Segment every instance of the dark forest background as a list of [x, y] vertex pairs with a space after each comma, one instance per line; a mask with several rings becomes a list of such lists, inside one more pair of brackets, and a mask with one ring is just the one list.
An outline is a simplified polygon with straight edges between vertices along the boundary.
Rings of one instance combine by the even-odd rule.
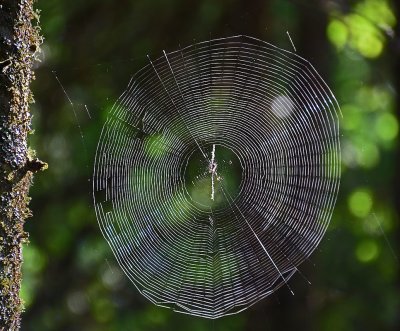
[[[33, 107], [35, 133], [30, 137], [30, 143], [42, 160], [48, 162], [50, 169], [36, 177], [31, 193], [33, 216], [25, 226], [30, 235], [30, 243], [24, 246], [24, 256], [22, 296], [25, 302], [22, 330], [190, 330], [194, 331], [321, 330], [400, 330], [399, 214], [400, 206], [399, 144], [400, 38], [398, 2], [386, 0], [329, 1], [303, 0], [201, 0], [197, 1], [167, 0], [41, 0], [37, 3], [44, 40], [33, 86], [36, 102]], [[310, 61], [331, 87], [342, 108], [342, 182], [337, 205], [328, 232], [316, 252], [301, 267], [301, 271], [312, 282], [311, 286], [298, 274], [290, 280], [294, 296], [284, 287], [243, 313], [213, 321], [179, 314], [153, 305], [144, 299], [122, 273], [99, 229], [92, 205], [90, 181], [94, 154], [99, 133], [108, 111], [116, 99], [123, 91], [132, 75], [148, 62], [146, 55], [157, 59], [163, 50], [172, 51], [197, 41], [240, 34], [254, 36], [288, 50], [293, 50], [286, 31], [289, 32], [298, 53]]]

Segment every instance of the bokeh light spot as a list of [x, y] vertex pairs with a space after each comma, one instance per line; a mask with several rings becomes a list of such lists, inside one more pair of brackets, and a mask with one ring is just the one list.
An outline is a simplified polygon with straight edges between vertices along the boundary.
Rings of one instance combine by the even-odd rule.
[[378, 57], [381, 53], [383, 49], [383, 44], [379, 30], [367, 19], [361, 16], [356, 14], [348, 15], [346, 21], [348, 23], [350, 30], [350, 42], [351, 46], [355, 49], [362, 55], [367, 58], [374, 58]]
[[356, 256], [358, 260], [364, 263], [367, 263], [372, 261], [376, 259], [379, 253], [379, 248], [377, 244], [374, 240], [364, 240], [358, 244], [356, 250]]
[[165, 137], [159, 134], [152, 136], [147, 140], [147, 141], [145, 145], [145, 149], [148, 156], [155, 158], [161, 157], [167, 153], [168, 143]]
[[387, 0], [366, 0], [359, 3], [356, 7], [356, 11], [373, 22], [379, 25], [384, 26], [394, 26], [396, 23], [396, 18], [394, 14], [389, 5]]
[[275, 116], [282, 119], [288, 117], [293, 111], [294, 105], [292, 101], [289, 97], [283, 95], [279, 95], [273, 99], [271, 105], [271, 109]]
[[362, 55], [368, 58], [374, 58], [378, 57], [381, 53], [383, 49], [383, 44], [381, 40], [376, 37], [372, 35], [365, 34], [357, 40], [357, 48]]
[[389, 113], [384, 113], [379, 115], [376, 122], [375, 126], [375, 130], [378, 137], [383, 141], [389, 141], [395, 139], [398, 134], [399, 127], [398, 122], [396, 118], [393, 114]]
[[373, 143], [365, 141], [361, 149], [358, 150], [357, 157], [357, 162], [361, 167], [369, 169], [374, 167], [378, 164], [380, 157], [380, 155], [378, 147]]
[[373, 204], [372, 195], [369, 190], [365, 189], [358, 189], [351, 194], [348, 199], [348, 205], [351, 212], [354, 215], [361, 218], [367, 216], [370, 212]]
[[348, 131], [355, 130], [357, 130], [360, 126], [362, 118], [361, 113], [361, 109], [358, 107], [352, 104], [347, 104], [343, 106], [342, 107], [342, 111], [344, 115], [343, 122], [342, 124], [344, 129]]
[[329, 39], [337, 48], [342, 49], [345, 45], [347, 41], [348, 37], [348, 30], [345, 24], [339, 20], [333, 19], [328, 25], [327, 30], [327, 34]]

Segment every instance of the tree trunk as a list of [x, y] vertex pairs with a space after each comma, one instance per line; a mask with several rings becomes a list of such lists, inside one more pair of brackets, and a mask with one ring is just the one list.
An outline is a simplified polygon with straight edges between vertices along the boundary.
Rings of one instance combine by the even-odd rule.
[[46, 167], [45, 163], [33, 158], [27, 147], [27, 137], [30, 131], [31, 116], [29, 110], [29, 103], [33, 101], [29, 85], [34, 77], [32, 68], [35, 60], [35, 54], [41, 42], [38, 27], [32, 25], [32, 21], [37, 17], [33, 9], [33, 0], [2, 0], [0, 4], [0, 330], [17, 330], [20, 326], [20, 316], [23, 306], [19, 294], [21, 282], [22, 244], [28, 237], [23, 228], [25, 220], [30, 214], [28, 207], [28, 193], [33, 173]]

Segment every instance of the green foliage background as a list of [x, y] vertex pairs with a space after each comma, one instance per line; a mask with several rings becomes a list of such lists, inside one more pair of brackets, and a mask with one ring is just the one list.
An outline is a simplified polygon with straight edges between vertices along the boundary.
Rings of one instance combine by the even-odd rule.
[[[37, 175], [33, 189], [31, 207], [35, 216], [26, 223], [31, 242], [24, 247], [23, 284], [22, 293], [26, 311], [23, 317], [23, 330], [219, 330], [400, 330], [399, 217], [400, 194], [399, 167], [399, 87], [400, 50], [399, 19], [395, 3], [388, 0], [326, 1], [292, 0], [249, 1], [239, 0], [126, 0], [122, 1], [100, 0], [39, 0], [37, 6], [41, 11], [41, 27], [45, 38], [33, 88], [36, 102], [33, 106], [35, 134], [30, 137], [30, 144], [50, 167], [45, 173]], [[239, 34], [254, 36], [286, 49], [293, 50], [285, 31], [290, 33], [298, 54], [308, 59], [328, 82], [342, 107], [342, 183], [336, 210], [329, 229], [319, 248], [300, 269], [312, 283], [310, 286], [299, 274], [290, 280], [295, 296], [284, 288], [241, 314], [212, 321], [191, 317], [153, 306], [143, 298], [121, 272], [99, 230], [92, 206], [90, 181], [93, 158], [99, 132], [108, 110], [127, 84], [131, 76], [147, 62], [146, 53], [153, 58], [160, 56], [163, 49], [170, 51], [197, 41]], [[68, 101], [64, 88], [73, 105]]]

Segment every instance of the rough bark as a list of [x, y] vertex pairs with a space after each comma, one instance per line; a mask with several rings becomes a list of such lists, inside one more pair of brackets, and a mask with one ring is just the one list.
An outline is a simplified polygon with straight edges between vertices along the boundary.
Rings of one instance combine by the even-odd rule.
[[35, 0], [1, 0], [0, 5], [0, 330], [17, 330], [20, 326], [20, 316], [23, 306], [19, 294], [21, 282], [22, 244], [27, 239], [27, 235], [23, 228], [25, 219], [31, 215], [28, 206], [29, 200], [28, 193], [32, 180], [33, 173], [45, 167], [44, 163], [36, 159], [28, 149], [27, 138], [30, 132], [31, 116], [29, 110], [29, 103], [33, 102], [29, 85], [34, 78], [33, 69], [35, 54], [40, 46], [41, 40], [38, 27], [31, 23], [38, 19], [32, 5]]

